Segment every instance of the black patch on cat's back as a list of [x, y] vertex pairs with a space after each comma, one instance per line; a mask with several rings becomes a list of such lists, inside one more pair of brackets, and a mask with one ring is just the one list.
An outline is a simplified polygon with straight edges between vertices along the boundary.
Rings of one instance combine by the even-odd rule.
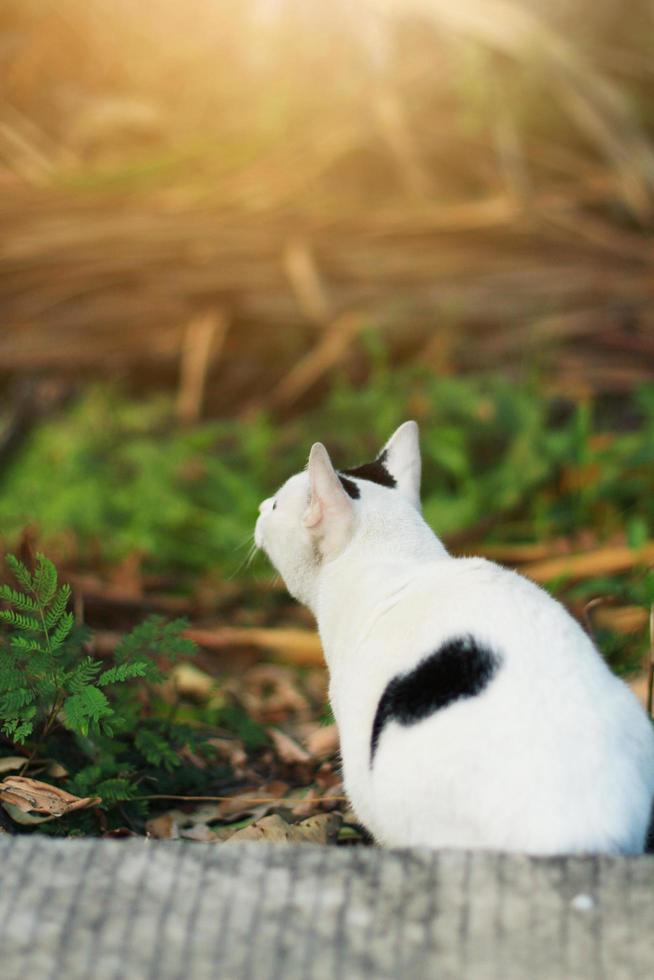
[[353, 499], [358, 499], [360, 496], [360, 490], [356, 483], [339, 473], [338, 472], [338, 477], [346, 493]]
[[413, 725], [459, 700], [477, 696], [489, 685], [500, 665], [500, 659], [495, 653], [470, 636], [450, 639], [438, 649], [421, 660], [413, 670], [405, 674], [399, 674], [388, 683], [379, 702], [372, 727], [370, 763], [372, 765], [380, 737], [385, 725], [393, 720], [405, 727]]
[[388, 470], [385, 465], [387, 454], [386, 449], [374, 461], [366, 463], [356, 467], [344, 470], [344, 474], [373, 482], [386, 487], [393, 488], [396, 486], [396, 480]]

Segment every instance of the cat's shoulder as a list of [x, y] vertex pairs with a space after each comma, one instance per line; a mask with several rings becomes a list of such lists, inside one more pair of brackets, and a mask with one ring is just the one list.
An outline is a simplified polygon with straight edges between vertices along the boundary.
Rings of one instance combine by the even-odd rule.
[[515, 570], [480, 556], [451, 557], [445, 562], [435, 562], [430, 574], [431, 582], [445, 592], [461, 599], [467, 597], [472, 605], [482, 602], [505, 606], [516, 611], [518, 607], [536, 609], [541, 613], [562, 613], [564, 608], [544, 588]]

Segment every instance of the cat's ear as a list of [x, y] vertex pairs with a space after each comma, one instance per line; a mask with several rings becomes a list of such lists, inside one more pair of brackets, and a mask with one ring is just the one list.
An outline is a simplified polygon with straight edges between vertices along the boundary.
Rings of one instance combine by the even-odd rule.
[[417, 509], [421, 509], [420, 495], [421, 473], [421, 458], [419, 442], [419, 429], [417, 423], [412, 420], [401, 424], [385, 445], [380, 455], [379, 459], [396, 482], [397, 489], [414, 504]]
[[323, 558], [335, 557], [345, 546], [351, 537], [354, 525], [354, 508], [351, 500], [345, 491], [334, 469], [326, 449], [320, 442], [312, 446], [309, 458], [308, 469], [310, 484], [310, 496], [309, 505], [303, 517], [304, 526], [316, 537], [318, 546]]

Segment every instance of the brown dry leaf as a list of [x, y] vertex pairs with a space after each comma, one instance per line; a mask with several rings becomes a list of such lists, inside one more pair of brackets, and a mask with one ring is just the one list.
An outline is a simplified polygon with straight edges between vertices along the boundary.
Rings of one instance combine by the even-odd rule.
[[342, 784], [339, 780], [339, 782], [327, 789], [323, 794], [320, 800], [322, 810], [333, 809], [342, 809], [344, 800], [344, 789]]
[[602, 548], [588, 553], [549, 559], [527, 564], [520, 569], [523, 574], [539, 583], [545, 583], [563, 576], [574, 579], [610, 574], [628, 570], [640, 564], [647, 564], [654, 561], [654, 541], [649, 541], [640, 548], [632, 549], [627, 546], [614, 546]]
[[216, 749], [219, 758], [228, 762], [231, 766], [234, 772], [235, 778], [242, 778], [245, 773], [248, 762], [248, 757], [242, 742], [238, 739], [231, 739], [216, 737], [212, 737], [206, 740], [207, 744], [212, 746]]
[[260, 807], [264, 806], [264, 813], [275, 803], [261, 803], [261, 801], [271, 799], [276, 800], [284, 798], [290, 789], [288, 784], [280, 780], [276, 780], [259, 787], [248, 789], [226, 800], [221, 801], [218, 807], [218, 812], [221, 819], [235, 821], [252, 813]]
[[293, 806], [291, 813], [296, 817], [301, 818], [306, 818], [312, 815], [319, 809], [320, 797], [316, 789], [312, 787], [308, 791], [304, 797], [298, 801], [297, 805]]
[[225, 685], [224, 691], [231, 690], [243, 705], [249, 715], [257, 721], [270, 724], [286, 720], [290, 715], [307, 719], [311, 714], [310, 706], [306, 697], [298, 690], [296, 673], [288, 668], [272, 664], [256, 666], [248, 671], [237, 687], [234, 683]]
[[317, 725], [305, 735], [304, 742], [311, 756], [320, 759], [324, 759], [336, 753], [339, 748], [339, 739], [337, 726], [333, 724], [331, 725]]
[[648, 611], [644, 608], [636, 606], [625, 606], [623, 607], [607, 607], [597, 608], [592, 615], [593, 622], [602, 627], [610, 629], [618, 633], [625, 634], [637, 632], [645, 628], [648, 620]]
[[68, 771], [65, 767], [55, 760], [47, 760], [47, 766], [46, 770], [47, 774], [53, 778], [60, 779], [64, 779], [69, 775]]
[[216, 682], [213, 677], [191, 664], [187, 663], [176, 664], [170, 675], [178, 694], [201, 703], [208, 701], [214, 693], [216, 688]]
[[0, 782], [0, 801], [15, 822], [27, 824], [41, 822], [58, 818], [76, 810], [96, 805], [101, 802], [101, 798], [79, 798], [53, 785], [25, 777], [11, 776]]
[[337, 786], [341, 786], [341, 776], [335, 770], [333, 765], [328, 762], [324, 762], [321, 766], [316, 774], [315, 779], [316, 784], [323, 790], [330, 790]]
[[272, 728], [268, 728], [267, 733], [271, 739], [276, 753], [282, 762], [291, 765], [304, 764], [311, 761], [311, 755], [304, 749], [293, 739], [278, 729]]
[[221, 835], [212, 830], [205, 824], [200, 824], [187, 828], [181, 829], [179, 835], [181, 838], [203, 843], [214, 843], [221, 840]]
[[222, 627], [214, 630], [193, 628], [185, 631], [184, 635], [209, 650], [220, 650], [236, 646], [255, 647], [276, 653], [287, 662], [303, 666], [323, 666], [324, 662], [320, 640], [315, 632], [303, 629], [286, 628]]
[[178, 839], [180, 835], [176, 817], [176, 811], [169, 811], [146, 821], [146, 832], [147, 836], [155, 839], [163, 840]]
[[23, 757], [15, 756], [8, 756], [6, 757], [0, 758], [0, 774], [10, 772], [14, 772], [23, 768], [27, 760]]
[[244, 841], [265, 841], [279, 843], [303, 843], [326, 844], [335, 837], [342, 822], [340, 815], [331, 813], [313, 816], [297, 824], [290, 824], [277, 814], [273, 814], [263, 818], [236, 832], [228, 839], [227, 843], [236, 843]]

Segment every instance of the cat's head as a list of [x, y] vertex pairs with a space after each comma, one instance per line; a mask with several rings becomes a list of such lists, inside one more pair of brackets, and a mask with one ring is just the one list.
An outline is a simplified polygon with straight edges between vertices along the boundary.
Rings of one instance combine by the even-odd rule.
[[335, 470], [325, 447], [320, 442], [313, 445], [306, 470], [291, 477], [274, 496], [263, 501], [259, 508], [260, 514], [255, 526], [255, 542], [267, 555], [284, 580], [289, 592], [302, 602], [313, 607], [317, 577], [325, 564], [341, 556], [355, 540], [388, 534], [389, 530], [415, 521], [420, 511], [420, 487], [421, 463], [417, 423], [408, 420], [396, 430], [374, 461], [342, 471]]

